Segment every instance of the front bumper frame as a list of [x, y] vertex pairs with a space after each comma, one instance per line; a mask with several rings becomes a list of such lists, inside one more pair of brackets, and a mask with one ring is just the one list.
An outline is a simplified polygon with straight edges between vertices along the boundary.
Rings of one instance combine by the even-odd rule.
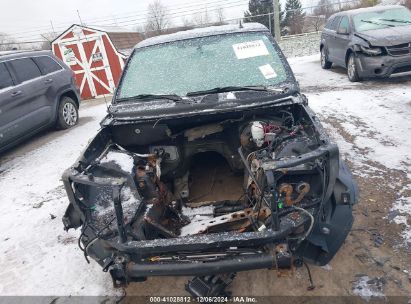
[[[392, 56], [388, 55], [376, 56], [372, 56], [366, 55], [362, 53], [357, 52], [357, 57], [358, 75], [362, 78], [369, 78], [373, 77], [380, 78], [388, 77], [393, 74], [410, 71], [411, 73], [411, 54], [403, 56]], [[404, 69], [404, 71], [401, 70]]]

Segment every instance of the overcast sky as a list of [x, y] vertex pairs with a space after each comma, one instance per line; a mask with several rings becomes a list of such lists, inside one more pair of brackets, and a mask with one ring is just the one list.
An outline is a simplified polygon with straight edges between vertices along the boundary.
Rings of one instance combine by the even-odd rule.
[[[149, 0], [69, 0], [65, 1], [57, 0], [1, 0], [0, 19], [0, 32], [4, 32], [9, 34], [20, 40], [32, 40], [34, 33], [37, 39], [40, 32], [52, 32], [51, 21], [52, 21], [56, 32], [61, 32], [67, 27], [73, 23], [79, 23], [79, 19], [77, 13], [77, 8], [84, 23], [97, 25], [108, 24], [116, 24], [121, 26], [130, 27], [144, 23], [147, 6], [150, 2]], [[162, 0], [162, 3], [167, 6], [172, 23], [180, 24], [183, 15], [189, 15], [185, 17], [190, 19], [190, 15], [200, 10], [205, 10], [205, 6], [210, 15], [215, 14], [216, 7], [223, 7], [225, 18], [230, 18], [241, 17], [247, 8], [248, 0]]]
[[[73, 23], [79, 23], [78, 10], [84, 23], [91, 25], [116, 25], [131, 28], [144, 23], [147, 10], [147, 5], [152, 1], [148, 0], [68, 0], [64, 1], [60, 0], [1, 0], [0, 19], [0, 31], [9, 34], [19, 41], [29, 41], [41, 39], [39, 34], [43, 33], [52, 32], [51, 22], [53, 23], [55, 32], [60, 33]], [[217, 7], [223, 8], [225, 19], [230, 19], [244, 16], [243, 13], [248, 7], [248, 0], [162, 0], [162, 2], [168, 9], [169, 17], [174, 25], [180, 25], [183, 18], [189, 19], [197, 12], [207, 10], [210, 16], [215, 16]], [[303, 0], [303, 6], [311, 5], [314, 0]]]

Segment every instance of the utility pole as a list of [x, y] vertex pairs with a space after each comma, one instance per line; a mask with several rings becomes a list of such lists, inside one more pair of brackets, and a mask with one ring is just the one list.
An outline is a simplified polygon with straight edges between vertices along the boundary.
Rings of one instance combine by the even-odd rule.
[[83, 25], [84, 25], [82, 20], [80, 14], [79, 10], [77, 10], [78, 17], [80, 21], [80, 24]]
[[281, 40], [280, 21], [280, 11], [279, 0], [273, 0], [273, 8], [274, 26], [274, 32], [276, 41], [278, 42]]
[[54, 35], [56, 35], [56, 34], [52, 20], [50, 20], [50, 22], [52, 29]]

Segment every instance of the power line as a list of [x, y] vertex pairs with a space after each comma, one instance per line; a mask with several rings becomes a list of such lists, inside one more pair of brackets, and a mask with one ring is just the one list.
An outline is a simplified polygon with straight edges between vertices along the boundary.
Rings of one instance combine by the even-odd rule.
[[[106, 16], [105, 18], [87, 19], [84, 20], [84, 23], [89, 24], [95, 22], [99, 22], [112, 21], [114, 16], [118, 20], [137, 17], [141, 16], [145, 16], [148, 11], [149, 10], [139, 11], [139, 14], [127, 14], [128, 16], [116, 15]], [[221, 0], [217, 1], [213, 0], [212, 1], [204, 2], [200, 4], [196, 4], [184, 5], [177, 5], [167, 11], [171, 12], [178, 11], [186, 8], [196, 6], [196, 7], [204, 5], [212, 5], [216, 4], [221, 3]], [[43, 32], [51, 28], [48, 26], [44, 26], [42, 27], [38, 27], [35, 29], [29, 31], [15, 32], [7, 33], [10, 35], [22, 34], [38, 32], [42, 31]], [[65, 22], [63, 23], [54, 23], [56, 29], [64, 29], [76, 22]], [[119, 17], [123, 16], [125, 17]]]
[[[208, 7], [201, 10], [193, 10], [182, 12], [180, 13], [187, 13], [192, 12], [189, 14], [181, 14], [179, 13], [170, 15], [169, 19], [174, 19], [183, 17], [187, 16], [191, 16], [196, 14], [200, 14], [213, 11], [217, 11], [219, 9], [225, 9], [242, 6], [246, 3], [238, 4], [233, 4], [232, 2], [232, 5], [225, 6], [213, 7], [211, 9]], [[143, 23], [137, 23], [135, 22], [147, 21], [147, 18], [139, 18], [137, 19], [132, 19], [127, 21], [119, 22], [120, 23], [127, 24], [128, 26], [132, 25], [141, 24], [145, 24]], [[237, 1], [233, 3], [238, 3], [238, 1]], [[109, 25], [114, 25], [112, 24], [106, 24]], [[128, 23], [132, 22], [131, 23], [131, 24]]]
[[[166, 9], [169, 11], [177, 11], [190, 7], [196, 7], [200, 6], [209, 5], [221, 4], [222, 1], [220, 0], [216, 0], [218, 1], [204, 2], [200, 4], [198, 3], [183, 6], [179, 8], [174, 8], [177, 6], [173, 6], [175, 7], [171, 9]], [[145, 15], [150, 11], [146, 10], [143, 10], [144, 14], [141, 13], [141, 10], [140, 13], [141, 14], [128, 14], [128, 16], [122, 17], [117, 17], [120, 15], [115, 15], [115, 16], [117, 20], [122, 19], [126, 19], [130, 17], [134, 17], [139, 15]], [[113, 20], [113, 16], [110, 17], [112, 18], [107, 18], [110, 16], [106, 16], [108, 17], [104, 19], [91, 19], [86, 22], [90, 23], [92, 21], [102, 21]], [[231, 1], [227, 1], [225, 2], [229, 2]], [[247, 0], [247, 4], [248, 2], [248, 0]], [[239, 2], [241, 1], [236, 1]], [[226, 4], [228, 3], [223, 3]]]
[[[174, 19], [197, 14], [201, 13], [205, 13], [205, 11], [215, 11], [221, 8], [224, 9], [242, 6], [249, 2], [245, 0], [240, 1], [236, 0], [235, 1], [231, 0], [231, 1], [226, 2], [224, 6], [215, 6], [210, 9], [208, 8], [202, 10], [194, 9], [183, 11], [176, 13], [169, 13], [164, 15], [170, 19]], [[155, 18], [139, 17], [141, 18], [132, 19], [125, 21], [117, 21], [117, 24], [121, 24], [124, 26], [132, 26], [145, 24], [146, 20], [155, 20]], [[33, 35], [29, 35], [16, 36], [12, 36], [13, 38], [18, 39], [30, 39]], [[108, 24], [95, 24], [95, 26], [107, 26], [116, 25], [116, 23], [112, 23]], [[84, 22], [86, 26], [88, 24]], [[64, 27], [64, 31], [65, 29], [68, 27]], [[242, 4], [237, 4], [240, 3]]]

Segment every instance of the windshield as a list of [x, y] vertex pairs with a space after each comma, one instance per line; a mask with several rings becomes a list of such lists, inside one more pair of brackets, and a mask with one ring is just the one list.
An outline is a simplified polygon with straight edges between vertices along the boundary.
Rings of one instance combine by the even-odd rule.
[[404, 8], [396, 8], [392, 9], [389, 9], [378, 11], [359, 13], [353, 17], [355, 28], [358, 32], [360, 32], [377, 29], [400, 26], [411, 25], [411, 13], [408, 9]]
[[129, 61], [117, 93], [117, 99], [129, 98], [143, 94], [173, 94], [184, 96], [189, 92], [193, 92], [212, 89], [217, 87], [236, 86], [276, 86], [287, 79], [287, 74], [282, 61], [267, 35], [261, 32], [253, 33], [241, 33], [211, 36], [179, 41], [146, 47], [135, 51]]

